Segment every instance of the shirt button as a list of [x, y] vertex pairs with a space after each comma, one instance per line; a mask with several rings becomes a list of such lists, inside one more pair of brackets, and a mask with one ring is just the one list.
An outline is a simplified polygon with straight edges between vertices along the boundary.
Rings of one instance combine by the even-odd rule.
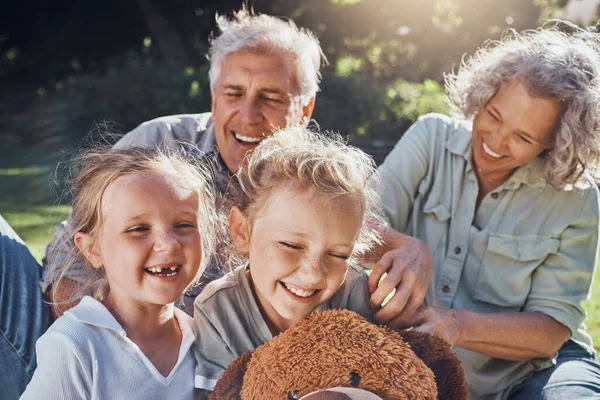
[[461, 254], [462, 250], [460, 246], [458, 246], [454, 248], [454, 253], [458, 255]]
[[442, 289], [442, 292], [445, 293], [449, 293], [450, 289], [448, 285], [444, 285]]
[[496, 199], [498, 198], [498, 194], [499, 193], [495, 192], [491, 194], [492, 199]]

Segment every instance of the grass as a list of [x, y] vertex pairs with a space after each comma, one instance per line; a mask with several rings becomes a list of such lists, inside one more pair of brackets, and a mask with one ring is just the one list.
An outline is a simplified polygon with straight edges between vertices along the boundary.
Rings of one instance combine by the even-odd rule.
[[[57, 188], [54, 167], [59, 157], [44, 149], [18, 149], [13, 148], [9, 151], [0, 151], [0, 209], [0, 213], [22, 238], [26, 243], [34, 257], [40, 262], [45, 253], [45, 248], [52, 238], [58, 223], [66, 218], [69, 208], [65, 205], [58, 204], [55, 199], [60, 192]], [[591, 299], [584, 302], [584, 307], [588, 313], [587, 327], [594, 340], [596, 350], [600, 351], [600, 274], [596, 274], [595, 280], [593, 285]]]

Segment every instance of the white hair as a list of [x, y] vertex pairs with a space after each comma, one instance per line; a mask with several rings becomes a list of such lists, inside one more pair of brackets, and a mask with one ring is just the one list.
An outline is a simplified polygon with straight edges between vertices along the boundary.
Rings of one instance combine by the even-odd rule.
[[325, 59], [317, 38], [308, 30], [297, 27], [293, 21], [287, 21], [271, 16], [262, 14], [254, 15], [243, 8], [234, 14], [232, 19], [217, 15], [216, 22], [221, 34], [210, 41], [210, 49], [209, 53], [210, 63], [209, 75], [211, 91], [214, 92], [223, 61], [232, 53], [243, 51], [260, 54], [277, 54], [286, 53], [292, 56], [296, 64], [296, 70], [302, 104], [306, 106], [317, 93], [321, 76], [319, 72], [321, 58]]
[[576, 183], [584, 172], [597, 173], [600, 157], [600, 41], [598, 34], [569, 25], [574, 32], [569, 34], [561, 32], [556, 25], [546, 29], [528, 30], [520, 33], [511, 30], [504, 33], [500, 41], [489, 42], [478, 50], [472, 57], [463, 60], [459, 72], [445, 75], [449, 101], [455, 112], [467, 118], [472, 118], [482, 109], [503, 83], [519, 79], [533, 96], [554, 100], [561, 108], [561, 116], [555, 131], [553, 146], [549, 151], [542, 153], [541, 158], [545, 165], [546, 180], [557, 189]]

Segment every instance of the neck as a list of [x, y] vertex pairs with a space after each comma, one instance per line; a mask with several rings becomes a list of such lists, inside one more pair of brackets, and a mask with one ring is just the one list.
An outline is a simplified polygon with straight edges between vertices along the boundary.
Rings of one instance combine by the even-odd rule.
[[183, 335], [178, 322], [174, 317], [174, 303], [164, 305], [141, 303], [129, 299], [115, 298], [110, 293], [103, 302], [124, 329], [128, 338], [132, 341], [163, 376], [168, 376], [177, 362]]
[[113, 298], [110, 293], [103, 302], [104, 304], [123, 328], [131, 340], [137, 343], [137, 339], [142, 339], [142, 341], [164, 337], [167, 335], [172, 335], [174, 329], [180, 330], [174, 316], [174, 307], [173, 303], [164, 305], [142, 304], [133, 302], [119, 301]]
[[508, 181], [515, 171], [506, 172], [502, 171], [498, 172], [493, 171], [489, 172], [484, 171], [477, 167], [475, 167], [475, 171], [480, 190], [487, 192], [489, 192], [495, 189], [500, 186], [507, 181]]

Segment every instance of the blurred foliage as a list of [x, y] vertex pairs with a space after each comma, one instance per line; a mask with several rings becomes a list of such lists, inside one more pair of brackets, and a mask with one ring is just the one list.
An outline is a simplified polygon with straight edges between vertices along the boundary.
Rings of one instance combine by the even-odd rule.
[[[206, 55], [209, 33], [214, 30], [214, 13], [228, 13], [240, 7], [241, 0], [146, 0], [128, 1], [108, 0], [92, 14], [83, 2], [61, 0], [51, 5], [41, 0], [32, 0], [31, 4], [11, 3], [9, 12], [0, 18], [0, 65], [0, 138], [3, 144], [42, 145], [58, 147], [76, 147], [97, 122], [112, 121], [111, 129], [125, 133], [146, 120], [169, 114], [203, 112], [211, 109]], [[298, 25], [312, 30], [319, 38], [331, 66], [323, 68], [323, 80], [313, 116], [323, 129], [335, 130], [356, 138], [395, 141], [418, 116], [431, 111], [447, 112], [441, 84], [443, 73], [456, 68], [463, 54], [472, 52], [487, 39], [497, 39], [505, 28], [534, 28], [564, 5], [564, 0], [424, 0], [418, 2], [404, 0], [248, 0], [256, 11], [292, 18]]]

